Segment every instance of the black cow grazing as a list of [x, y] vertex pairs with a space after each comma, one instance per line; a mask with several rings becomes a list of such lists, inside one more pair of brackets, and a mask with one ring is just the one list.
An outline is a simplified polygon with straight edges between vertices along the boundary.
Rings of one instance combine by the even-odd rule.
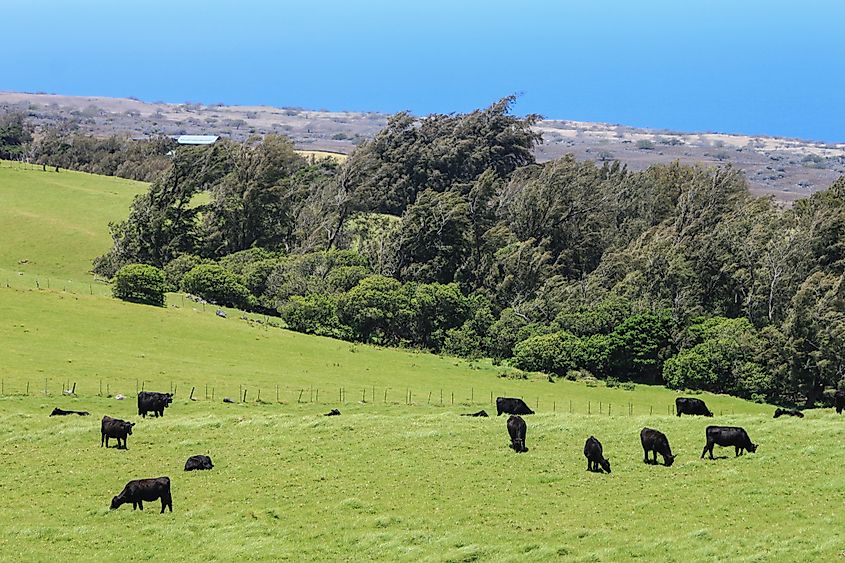
[[488, 417], [488, 415], [485, 410], [480, 410], [480, 411], [473, 413], [467, 413], [461, 414], [461, 416], [474, 417]]
[[341, 415], [341, 413], [338, 409], [334, 408], [332, 410], [327, 413], [323, 415], [326, 416], [337, 416]]
[[151, 502], [160, 498], [162, 506], [160, 513], [164, 513], [166, 506], [172, 514], [172, 501], [169, 476], [154, 478], [129, 481], [121, 492], [111, 500], [110, 509], [117, 509], [123, 504], [132, 503], [134, 511], [137, 508], [143, 511], [143, 501]]
[[709, 451], [710, 459], [714, 459], [713, 454], [713, 448], [715, 444], [724, 447], [735, 446], [735, 456], [741, 455], [744, 449], [752, 453], [756, 452], [758, 446], [752, 443], [746, 431], [740, 427], [718, 426], [708, 426], [706, 429], [706, 444], [701, 455], [701, 459]]
[[186, 462], [184, 469], [185, 471], [202, 470], [209, 470], [213, 468], [213, 465], [210, 457], [205, 455], [194, 455], [189, 458]]
[[841, 414], [844, 409], [845, 411], [845, 390], [837, 390], [834, 395], [834, 404], [837, 414]]
[[139, 416], [146, 417], [147, 412], [153, 412], [156, 417], [163, 416], [165, 408], [172, 403], [173, 393], [165, 393], [141, 391], [138, 395], [138, 412]]
[[696, 415], [701, 415], [709, 417], [713, 417], [713, 414], [702, 400], [695, 398], [690, 398], [678, 397], [675, 402], [676, 404], [676, 413], [679, 418], [681, 414]]
[[58, 408], [54, 408], [49, 416], [63, 416], [76, 414], [82, 416], [88, 416], [90, 413], [86, 411], [81, 411], [65, 410]]
[[503, 413], [515, 415], [522, 415], [535, 414], [521, 398], [515, 398], [497, 397], [496, 401], [497, 411], [497, 417]]
[[774, 414], [773, 418], [778, 418], [785, 415], [790, 416], [802, 418], [804, 417], [804, 414], [800, 411], [796, 409], [789, 409], [777, 408]]
[[602, 445], [594, 436], [590, 436], [586, 441], [584, 449], [584, 454], [587, 459], [587, 471], [592, 471], [601, 473], [603, 469], [606, 473], [611, 473], [611, 469], [609, 460], [604, 458]]
[[132, 435], [132, 427], [136, 424], [121, 420], [104, 416], [101, 423], [101, 446], [108, 447], [108, 442], [109, 438], [116, 438], [118, 443], [117, 448], [121, 448], [121, 438], [123, 441], [122, 449], [127, 449], [126, 440], [128, 435]]
[[[665, 467], [672, 466], [676, 456], [671, 454], [671, 448], [668, 439], [665, 434], [657, 430], [645, 427], [641, 431], [641, 441], [644, 452], [644, 462], [647, 463], [657, 464], [657, 454], [660, 453], [664, 460]], [[653, 451], [653, 461], [649, 460], [648, 453]]]
[[507, 422], [507, 427], [511, 442], [511, 447], [515, 452], [520, 453], [527, 452], [528, 449], [525, 445], [526, 432], [527, 426], [524, 420], [519, 415], [511, 415]]

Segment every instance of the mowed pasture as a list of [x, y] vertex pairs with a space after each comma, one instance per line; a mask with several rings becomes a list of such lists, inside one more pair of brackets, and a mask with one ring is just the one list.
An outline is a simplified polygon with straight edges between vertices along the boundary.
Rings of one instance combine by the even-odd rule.
[[[842, 512], [845, 500], [844, 418], [827, 409], [807, 412], [805, 419], [771, 419], [775, 407], [701, 393], [716, 418], [668, 416], [677, 393], [660, 387], [609, 388], [576, 382], [500, 377], [509, 370], [488, 363], [361, 345], [299, 334], [239, 319], [237, 311], [219, 319], [213, 310], [171, 294], [166, 309], [143, 306], [57, 287], [35, 289], [16, 283], [0, 286], [0, 341], [5, 346], [0, 369], [0, 482], [4, 518], [0, 519], [0, 558], [10, 560], [72, 559], [87, 560], [187, 557], [224, 560], [426, 560], [435, 561], [610, 560], [832, 560], [845, 551]], [[23, 229], [0, 248], [0, 267], [7, 272], [26, 267], [29, 277], [61, 276], [85, 284], [91, 257], [108, 249], [107, 220], [124, 216], [132, 196], [144, 185], [132, 183], [122, 192], [113, 179], [63, 172], [73, 185], [40, 186], [49, 173], [0, 169], [0, 220], [5, 230]], [[147, 502], [143, 512], [107, 507], [129, 479], [170, 476], [175, 512], [159, 515], [160, 502]], [[490, 395], [522, 396], [539, 414], [526, 416], [528, 453], [516, 454], [509, 448], [504, 416], [496, 418]], [[717, 461], [700, 460], [707, 424], [745, 426], [759, 450], [734, 459], [732, 448], [716, 448]], [[638, 431], [645, 425], [665, 431], [678, 458], [671, 468], [643, 464]], [[100, 447], [100, 419], [105, 415], [137, 422], [126, 451]], [[161, 419], [137, 417], [136, 388], [159, 391], [178, 390], [173, 404]], [[591, 433], [600, 439], [614, 471], [608, 475], [588, 474], [582, 449]], [[210, 454], [216, 467], [208, 472], [183, 473], [184, 461], [193, 454]], [[75, 189], [91, 194], [90, 209], [67, 201]], [[91, 412], [91, 416], [47, 417], [54, 407]], [[87, 243], [64, 248], [64, 238], [88, 229]], [[458, 416], [483, 408], [493, 416], [487, 419]], [[61, 396], [61, 389], [75, 383], [77, 397]], [[224, 395], [236, 401], [246, 389], [246, 402], [223, 404]], [[332, 408], [340, 408], [341, 417], [322, 417]], [[47, 236], [49, 224], [64, 236]], [[128, 394], [123, 402], [106, 395]]]

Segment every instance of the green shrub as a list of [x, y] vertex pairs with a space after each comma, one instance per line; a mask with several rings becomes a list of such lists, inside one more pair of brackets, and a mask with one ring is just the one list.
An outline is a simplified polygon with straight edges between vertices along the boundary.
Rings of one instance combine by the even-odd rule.
[[182, 289], [187, 292], [201, 297], [214, 304], [239, 308], [246, 308], [253, 307], [256, 303], [255, 297], [251, 295], [248, 289], [243, 285], [239, 276], [216, 264], [204, 264], [194, 268], [185, 275], [182, 280]]
[[119, 269], [113, 279], [113, 296], [121, 300], [158, 306], [164, 306], [166, 283], [164, 272], [158, 268], [144, 264], [129, 264]]
[[351, 338], [351, 329], [341, 323], [337, 315], [337, 299], [335, 295], [313, 294], [305, 296], [294, 296], [285, 304], [279, 308], [279, 313], [290, 329], [299, 332], [345, 339]]
[[207, 260], [191, 254], [182, 254], [168, 263], [163, 270], [165, 275], [168, 291], [178, 291], [181, 286], [182, 278], [195, 267], [208, 262]]

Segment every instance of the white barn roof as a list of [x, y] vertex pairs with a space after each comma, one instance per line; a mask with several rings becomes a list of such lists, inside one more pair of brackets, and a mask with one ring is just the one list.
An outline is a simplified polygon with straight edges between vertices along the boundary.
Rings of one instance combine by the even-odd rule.
[[219, 138], [219, 136], [213, 135], [181, 135], [176, 138], [177, 143], [183, 145], [206, 145], [215, 143]]

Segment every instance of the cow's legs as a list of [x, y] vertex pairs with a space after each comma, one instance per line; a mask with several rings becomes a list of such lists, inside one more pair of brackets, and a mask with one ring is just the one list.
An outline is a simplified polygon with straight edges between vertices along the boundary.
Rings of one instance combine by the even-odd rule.
[[143, 510], [143, 503], [140, 499], [138, 502], [138, 506], [140, 510]]

